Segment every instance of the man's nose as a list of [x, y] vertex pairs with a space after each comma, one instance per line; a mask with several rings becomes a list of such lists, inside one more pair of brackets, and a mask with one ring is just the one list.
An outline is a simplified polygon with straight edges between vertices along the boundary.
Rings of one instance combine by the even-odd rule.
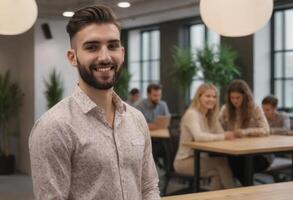
[[110, 61], [111, 57], [110, 58], [110, 53], [107, 47], [102, 47], [99, 52], [98, 56], [98, 60], [101, 61]]

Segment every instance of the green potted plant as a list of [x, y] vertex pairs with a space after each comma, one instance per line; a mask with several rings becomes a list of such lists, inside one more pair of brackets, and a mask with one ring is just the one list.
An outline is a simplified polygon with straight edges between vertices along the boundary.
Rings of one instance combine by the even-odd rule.
[[240, 75], [239, 67], [234, 63], [238, 56], [237, 53], [228, 47], [222, 46], [220, 45], [213, 48], [206, 43], [203, 48], [196, 51], [197, 64], [197, 68], [201, 70], [203, 75], [202, 79], [206, 82], [210, 82], [216, 85], [220, 89], [221, 95], [225, 89], [230, 82], [238, 76]]
[[46, 86], [45, 94], [47, 101], [47, 105], [48, 109], [52, 107], [62, 99], [64, 90], [63, 85], [63, 83], [61, 79], [61, 75], [55, 71], [57, 70], [55, 69], [53, 69], [49, 75], [49, 80], [45, 80], [45, 88]]
[[22, 104], [22, 99], [23, 95], [18, 85], [10, 80], [10, 75], [9, 70], [3, 74], [0, 74], [0, 174], [10, 174], [14, 173], [15, 165], [15, 156], [11, 152], [10, 144], [13, 131], [12, 130], [13, 126], [12, 125], [12, 121], [15, 124], [16, 119], [18, 115], [18, 111]]
[[197, 73], [198, 69], [194, 61], [192, 53], [190, 49], [188, 48], [182, 48], [175, 46], [173, 50], [173, 54], [172, 55], [174, 63], [174, 70], [171, 71], [171, 75], [172, 79], [176, 85], [177, 84], [180, 88], [180, 93], [184, 100], [184, 107], [188, 105], [190, 100], [189, 95], [190, 97], [190, 87], [193, 80], [193, 78]]
[[114, 87], [114, 91], [118, 94], [121, 99], [126, 100], [128, 95], [128, 88], [129, 82], [131, 78], [131, 74], [129, 72], [127, 68], [123, 68], [125, 69], [122, 69], [120, 76]]

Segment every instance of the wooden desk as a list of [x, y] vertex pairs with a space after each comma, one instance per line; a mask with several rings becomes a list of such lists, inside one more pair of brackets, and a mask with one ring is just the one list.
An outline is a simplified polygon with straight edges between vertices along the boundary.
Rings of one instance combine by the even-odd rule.
[[163, 145], [163, 150], [165, 154], [166, 157], [169, 156], [168, 151], [170, 143], [169, 141], [170, 137], [169, 130], [167, 129], [157, 129], [159, 130], [154, 130], [150, 131], [150, 135], [152, 140], [153, 150], [154, 162], [155, 160], [156, 166], [157, 164], [159, 168], [166, 168], [167, 164], [167, 158], [163, 159], [163, 165], [160, 163], [157, 155], [158, 151], [158, 148], [159, 148], [159, 152], [161, 150], [159, 147], [159, 146]]
[[285, 200], [291, 200], [293, 197], [293, 182], [286, 182], [284, 183], [279, 183], [262, 185], [258, 186], [244, 187], [217, 191], [200, 193], [183, 195], [173, 196], [167, 197], [163, 197], [162, 200], [230, 200]]
[[[185, 143], [183, 144], [193, 149], [194, 149], [195, 171], [195, 191], [199, 191], [199, 189], [200, 155], [201, 152], [208, 152], [221, 154], [225, 155], [240, 156], [245, 156], [246, 160], [246, 176], [245, 186], [252, 185], [253, 181], [253, 168], [252, 155], [273, 153], [282, 152], [293, 152], [293, 136], [272, 135], [267, 137], [249, 137], [233, 140], [229, 140], [210, 142], [193, 142]], [[293, 177], [293, 164], [292, 166], [292, 179]], [[293, 155], [292, 160], [293, 162]]]
[[154, 130], [150, 131], [150, 136], [153, 138], [170, 138], [169, 130], [167, 129], [157, 129], [159, 130]]

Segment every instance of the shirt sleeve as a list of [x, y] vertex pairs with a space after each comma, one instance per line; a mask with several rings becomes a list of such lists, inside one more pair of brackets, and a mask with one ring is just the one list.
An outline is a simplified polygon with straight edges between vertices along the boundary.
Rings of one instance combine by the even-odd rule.
[[[198, 118], [201, 117], [197, 115], [196, 112], [192, 111], [188, 110], [190, 111], [187, 111], [184, 117], [182, 124], [194, 138], [194, 141], [202, 142], [215, 141], [220, 140], [224, 140], [225, 137], [223, 133], [212, 133], [203, 131], [201, 127], [200, 126], [200, 122], [203, 121]], [[222, 128], [220, 128], [219, 132], [221, 132]]]
[[70, 172], [71, 164], [70, 157], [71, 159], [71, 149], [72, 145], [70, 139], [66, 135], [66, 131], [64, 131], [64, 127], [59, 125], [56, 121], [50, 123], [48, 119], [48, 121], [41, 123], [37, 122], [31, 132], [29, 140], [29, 147], [31, 163], [32, 176], [34, 192], [36, 200], [64, 200], [68, 199], [69, 192], [70, 188], [71, 178]]
[[151, 140], [147, 124], [144, 118], [141, 115], [140, 119], [140, 123], [143, 123], [143, 126], [145, 134], [145, 146], [143, 159], [142, 176], [142, 200], [160, 200], [160, 198], [158, 184], [159, 181], [158, 176], [153, 158], [152, 151]]
[[271, 135], [272, 134], [277, 134], [284, 135], [293, 134], [292, 130], [291, 132], [290, 129], [290, 119], [286, 114], [282, 113], [281, 114], [282, 119], [281, 119], [283, 123], [282, 122], [282, 126], [278, 127], [276, 127], [270, 128]]
[[288, 129], [289, 131], [291, 127], [290, 119], [289, 116], [288, 116], [285, 114], [281, 115], [283, 116], [284, 126], [284, 128]]
[[259, 106], [256, 106], [255, 110], [254, 111], [253, 116], [255, 123], [255, 127], [250, 127], [245, 129], [241, 129], [242, 134], [246, 136], [265, 136], [269, 135], [270, 131], [268, 123], [264, 114], [262, 110]]
[[163, 106], [164, 104], [164, 108], [165, 114], [167, 116], [170, 116], [170, 114], [168, 106], [166, 102], [164, 102]]

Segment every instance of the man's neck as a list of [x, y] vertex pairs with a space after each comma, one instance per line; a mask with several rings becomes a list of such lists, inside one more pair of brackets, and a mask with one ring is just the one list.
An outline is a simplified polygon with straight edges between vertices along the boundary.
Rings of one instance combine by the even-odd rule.
[[104, 109], [105, 113], [105, 118], [108, 123], [112, 125], [113, 123], [115, 110], [114, 105], [112, 100], [113, 96], [113, 89], [103, 90], [96, 89], [92, 87], [85, 83], [83, 82], [85, 81], [80, 80], [79, 82], [79, 86], [84, 93], [98, 106], [103, 109]]
[[151, 105], [153, 107], [157, 107], [155, 106], [159, 104], [154, 104], [148, 97], [147, 100], [150, 106]]

